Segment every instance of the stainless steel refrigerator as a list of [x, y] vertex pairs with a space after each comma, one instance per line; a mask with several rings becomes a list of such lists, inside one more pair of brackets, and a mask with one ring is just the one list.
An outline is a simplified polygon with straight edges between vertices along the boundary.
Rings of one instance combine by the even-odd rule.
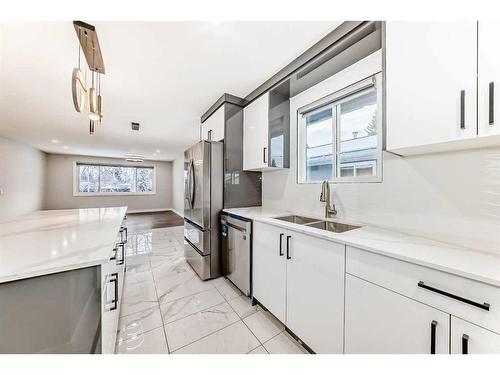
[[205, 280], [221, 276], [220, 242], [219, 215], [223, 206], [223, 178], [224, 174], [223, 167], [223, 142], [201, 141], [184, 152], [184, 233], [185, 243], [184, 248], [185, 258], [201, 279]]

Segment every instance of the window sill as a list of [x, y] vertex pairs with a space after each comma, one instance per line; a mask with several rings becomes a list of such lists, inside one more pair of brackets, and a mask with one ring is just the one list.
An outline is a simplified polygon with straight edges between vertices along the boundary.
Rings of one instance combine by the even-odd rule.
[[143, 196], [156, 195], [155, 191], [151, 192], [118, 192], [112, 193], [114, 192], [104, 193], [86, 193], [74, 192], [73, 195], [75, 197], [88, 197], [109, 196]]
[[[348, 177], [340, 179], [332, 180], [328, 180], [329, 184], [333, 184], [333, 185], [337, 184], [354, 183], [382, 183], [383, 181], [381, 177], [363, 178], [346, 178]], [[302, 185], [322, 184], [324, 182], [322, 181], [298, 181], [297, 184]]]

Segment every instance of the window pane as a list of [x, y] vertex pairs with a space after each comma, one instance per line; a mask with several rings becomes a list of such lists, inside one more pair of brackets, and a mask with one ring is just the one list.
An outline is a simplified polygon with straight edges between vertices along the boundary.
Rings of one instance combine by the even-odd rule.
[[101, 192], [136, 192], [135, 179], [135, 168], [131, 167], [102, 166], [101, 166], [100, 168], [101, 180]]
[[153, 191], [153, 169], [151, 168], [137, 168], [137, 192], [149, 192]]
[[79, 192], [98, 192], [99, 184], [99, 166], [83, 165], [79, 165]]
[[305, 154], [306, 160], [306, 181], [313, 181], [332, 180], [333, 150], [333, 109], [330, 107], [320, 111], [305, 115], [306, 137], [306, 150]]
[[153, 192], [154, 167], [136, 167], [120, 166], [98, 165], [90, 165], [78, 164], [78, 191], [85, 193], [136, 193]]
[[342, 166], [340, 170], [340, 176], [343, 177], [353, 177], [354, 175], [354, 168], [353, 166], [349, 167]]
[[375, 89], [370, 89], [364, 93], [340, 104], [339, 156], [339, 177], [347, 176], [342, 168], [348, 166], [353, 166], [357, 176], [372, 176], [376, 175], [377, 165], [378, 161], [377, 142], [377, 95]]

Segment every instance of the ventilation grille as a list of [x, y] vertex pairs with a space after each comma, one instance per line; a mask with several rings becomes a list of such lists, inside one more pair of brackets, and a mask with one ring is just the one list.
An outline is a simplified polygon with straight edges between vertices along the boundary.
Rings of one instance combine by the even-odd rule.
[[131, 129], [135, 131], [139, 131], [140, 125], [140, 124], [136, 122], [132, 122], [131, 125]]

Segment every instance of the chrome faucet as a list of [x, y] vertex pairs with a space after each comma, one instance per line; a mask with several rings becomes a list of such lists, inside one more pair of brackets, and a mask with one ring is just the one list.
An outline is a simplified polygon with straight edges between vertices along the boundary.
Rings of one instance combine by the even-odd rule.
[[336, 215], [337, 211], [335, 206], [336, 205], [331, 202], [330, 189], [329, 182], [325, 179], [322, 184], [322, 188], [320, 196], [320, 202], [324, 202], [326, 203], [325, 208], [325, 218], [329, 218]]

